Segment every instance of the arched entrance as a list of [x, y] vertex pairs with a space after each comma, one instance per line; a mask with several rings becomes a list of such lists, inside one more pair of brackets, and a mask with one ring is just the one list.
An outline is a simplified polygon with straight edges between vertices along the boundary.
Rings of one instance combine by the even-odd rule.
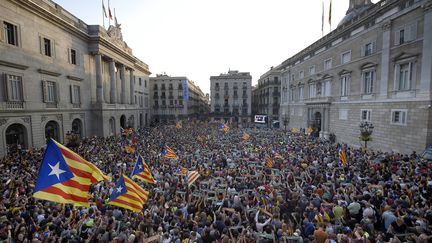
[[124, 115], [123, 114], [120, 118], [120, 124], [121, 128], [124, 128], [122, 129], [126, 128], [126, 116]]
[[77, 118], [78, 119], [74, 119], [72, 123], [72, 133], [79, 136], [81, 138], [83, 136], [82, 129], [82, 122], [81, 120]]
[[135, 129], [134, 123], [135, 123], [134, 117], [135, 116], [131, 115], [128, 120], [128, 127]]
[[116, 118], [112, 117], [109, 120], [109, 125], [110, 133], [109, 131], [110, 136], [114, 135], [116, 134], [116, 130], [115, 119]]
[[59, 126], [57, 122], [55, 121], [49, 121], [45, 126], [45, 136], [47, 140], [51, 138], [57, 141], [59, 141]]
[[6, 144], [9, 150], [9, 151], [14, 150], [18, 148], [24, 149], [27, 148], [27, 133], [26, 129], [22, 124], [16, 123], [15, 124], [11, 124], [6, 130], [5, 136], [6, 138]]

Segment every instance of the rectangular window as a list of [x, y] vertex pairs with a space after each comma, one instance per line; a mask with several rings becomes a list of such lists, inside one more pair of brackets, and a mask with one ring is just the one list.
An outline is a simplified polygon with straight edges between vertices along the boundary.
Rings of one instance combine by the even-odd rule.
[[371, 43], [367, 43], [364, 47], [364, 56], [368, 56], [372, 54], [373, 54], [374, 50], [374, 44], [372, 41]]
[[371, 121], [371, 110], [361, 110], [361, 121]]
[[324, 61], [324, 69], [327, 70], [331, 69], [332, 67], [332, 59], [328, 59]]
[[363, 93], [366, 94], [372, 94], [374, 90], [373, 88], [374, 84], [374, 71], [367, 71], [363, 73], [363, 88], [364, 86]]
[[18, 42], [18, 29], [16, 25], [4, 21], [3, 23], [5, 39], [6, 43], [17, 46], [19, 45]]
[[342, 76], [341, 79], [341, 96], [347, 96], [349, 95], [350, 85], [350, 81], [351, 77], [348, 75], [344, 76]]
[[51, 47], [51, 40], [46, 38], [43, 38], [43, 54], [47, 56], [52, 56]]
[[401, 44], [405, 43], [405, 31], [406, 30], [402, 29], [400, 30], [399, 31], [399, 44]]
[[178, 103], [180, 106], [183, 106], [183, 100], [179, 100]]
[[311, 66], [309, 69], [309, 74], [311, 75], [315, 74], [315, 66]]
[[299, 99], [302, 100], [303, 100], [303, 88], [304, 90], [303, 86], [300, 86], [299, 89]]
[[402, 64], [399, 65], [399, 71], [398, 90], [401, 91], [410, 90], [411, 86], [412, 74], [413, 69], [413, 65], [410, 61], [410, 63], [406, 63]]
[[22, 82], [22, 78], [21, 76], [13, 75], [8, 75], [10, 74], [6, 75], [7, 79], [7, 84], [6, 82], [7, 88], [7, 100], [10, 101], [23, 101]]
[[74, 104], [80, 104], [80, 86], [76, 85], [71, 85], [71, 103]]
[[309, 87], [309, 98], [314, 98], [316, 95], [316, 85], [314, 84], [310, 84]]
[[343, 53], [341, 56], [341, 64], [345, 64], [351, 61], [351, 51], [350, 51]]
[[304, 71], [300, 71], [299, 73], [299, 77], [300, 79], [304, 78]]
[[147, 80], [144, 80], [144, 87], [147, 88]]
[[391, 115], [392, 113], [391, 122], [392, 124], [397, 125], [406, 125], [407, 121], [407, 110], [392, 110]]
[[56, 103], [57, 101], [57, 90], [56, 83], [52, 81], [44, 81], [42, 82], [43, 86], [43, 99], [45, 103]]
[[71, 64], [72, 64], [76, 65], [77, 63], [77, 54], [76, 50], [72, 49], [70, 49], [70, 60]]
[[139, 80], [139, 86], [143, 85], [142, 84], [142, 80], [140, 76], [138, 80]]

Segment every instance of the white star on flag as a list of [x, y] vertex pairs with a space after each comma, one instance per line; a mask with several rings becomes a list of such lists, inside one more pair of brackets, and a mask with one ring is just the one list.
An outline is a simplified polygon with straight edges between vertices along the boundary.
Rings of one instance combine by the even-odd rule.
[[60, 166], [60, 162], [56, 162], [58, 163], [54, 166], [53, 166], [49, 164], [48, 164], [52, 170], [51, 171], [49, 174], [49, 176], [52, 175], [56, 175], [59, 181], [59, 178], [60, 174], [65, 173], [66, 171], [59, 168]]
[[138, 167], [140, 169], [144, 168], [143, 167], [142, 164], [139, 164]]
[[123, 188], [121, 185], [116, 189], [118, 193], [122, 193], [121, 192]]

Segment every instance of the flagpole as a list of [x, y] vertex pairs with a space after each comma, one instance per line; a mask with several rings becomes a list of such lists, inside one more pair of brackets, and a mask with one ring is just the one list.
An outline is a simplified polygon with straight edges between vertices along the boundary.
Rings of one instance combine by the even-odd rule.
[[106, 29], [104, 20], [105, 18], [105, 14], [104, 5], [103, 1], [105, 0], [102, 0], [102, 13], [103, 11], [102, 15], [103, 21], [103, 25], [104, 29]]
[[[108, 0], [108, 10], [110, 14], [110, 0]], [[109, 28], [111, 26], [110, 22], [111, 18], [111, 14], [109, 17], [108, 15], [109, 24]]]

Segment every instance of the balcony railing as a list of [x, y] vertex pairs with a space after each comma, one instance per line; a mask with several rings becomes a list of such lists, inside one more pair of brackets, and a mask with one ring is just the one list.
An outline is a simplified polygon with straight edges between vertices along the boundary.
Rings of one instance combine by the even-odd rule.
[[73, 106], [71, 107], [76, 108], [81, 108], [81, 104], [80, 103], [76, 103], [71, 105]]
[[10, 101], [6, 102], [6, 108], [10, 110], [15, 110], [24, 109], [24, 102], [22, 101]]
[[50, 103], [46, 103], [46, 108], [57, 108], [57, 103], [51, 102]]

